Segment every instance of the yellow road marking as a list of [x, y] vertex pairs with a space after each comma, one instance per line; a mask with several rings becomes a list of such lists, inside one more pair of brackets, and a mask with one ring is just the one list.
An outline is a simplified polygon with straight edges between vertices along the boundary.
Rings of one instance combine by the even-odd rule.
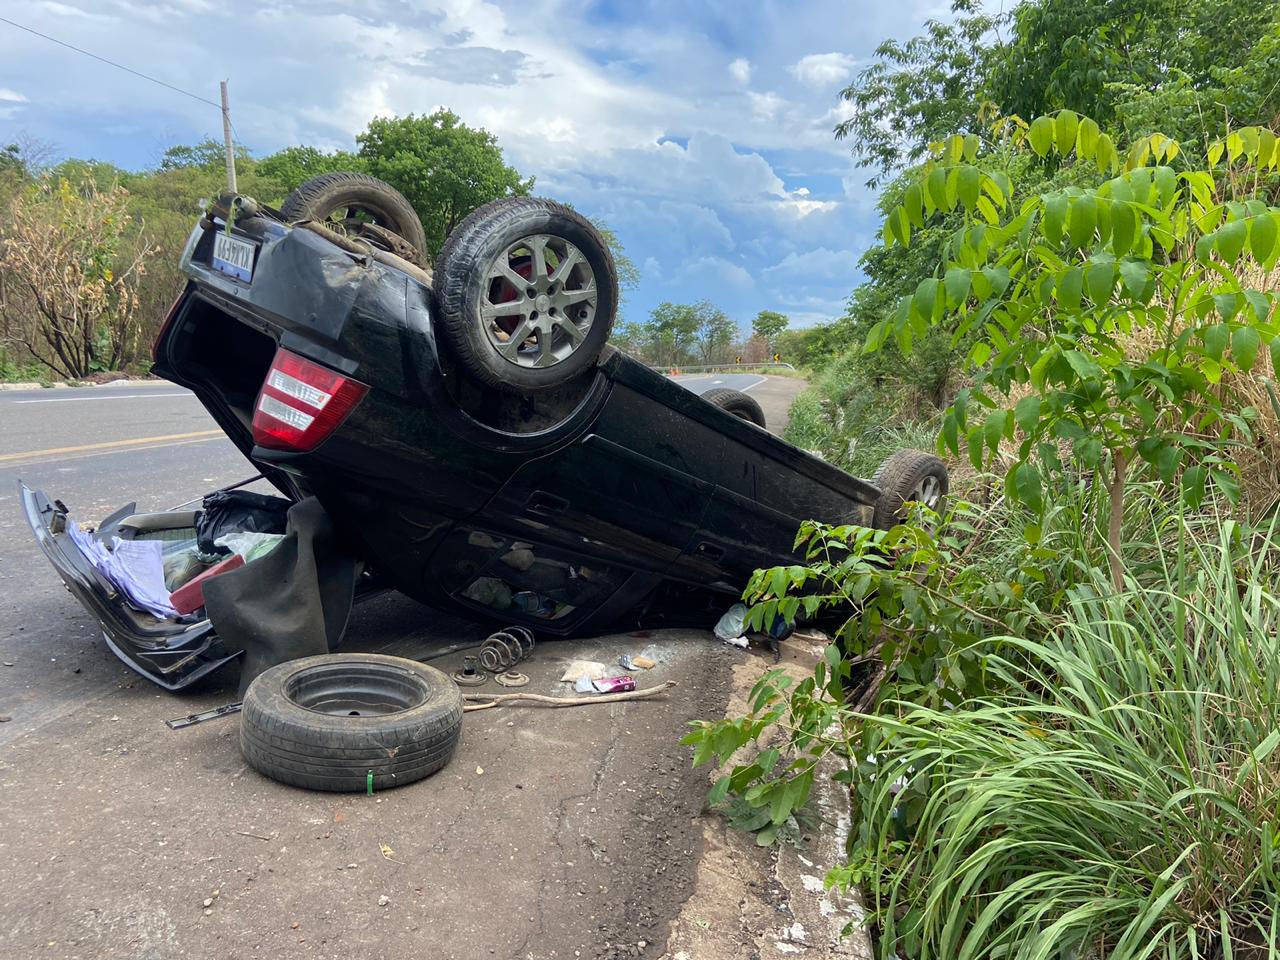
[[4, 462], [28, 458], [36, 458], [98, 450], [132, 447], [140, 445], [223, 435], [223, 430], [210, 430], [97, 443], [74, 446], [22, 452], [0, 455], [0, 462]]

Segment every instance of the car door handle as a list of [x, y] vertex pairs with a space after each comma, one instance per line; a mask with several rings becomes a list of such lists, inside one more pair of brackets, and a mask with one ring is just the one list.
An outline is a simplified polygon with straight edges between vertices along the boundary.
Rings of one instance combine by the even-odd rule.
[[696, 548], [696, 553], [701, 556], [717, 562], [724, 558], [725, 552], [724, 548], [712, 543], [703, 541], [699, 543]]
[[531, 495], [526, 504], [527, 511], [541, 515], [553, 515], [563, 513], [569, 508], [570, 504], [567, 499], [545, 492], [539, 491]]

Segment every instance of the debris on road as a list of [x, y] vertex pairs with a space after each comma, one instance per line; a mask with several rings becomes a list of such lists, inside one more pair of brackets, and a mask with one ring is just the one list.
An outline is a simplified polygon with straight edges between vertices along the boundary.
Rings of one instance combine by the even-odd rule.
[[604, 678], [593, 681], [593, 688], [600, 693], [614, 693], [636, 690], [636, 683], [633, 677], [625, 675], [608, 678]]
[[477, 669], [477, 657], [468, 655], [464, 657], [462, 667], [453, 673], [453, 681], [462, 686], [477, 686], [485, 684], [488, 678], [486, 674]]
[[637, 689], [623, 692], [596, 695], [585, 697], [558, 697], [527, 693], [501, 694], [465, 694], [463, 700], [470, 701], [463, 709], [468, 712], [491, 708], [504, 703], [523, 701], [554, 707], [568, 707], [646, 699], [653, 697], [677, 685], [676, 681], [668, 680], [654, 687], [641, 690]]
[[745, 631], [745, 623], [748, 612], [747, 606], [743, 603], [734, 603], [726, 612], [715, 625], [713, 632], [721, 640], [745, 647], [746, 643], [737, 643], [738, 640], [743, 638]]
[[527, 685], [530, 681], [528, 675], [517, 672], [509, 671], [497, 675], [495, 679], [498, 684], [507, 687], [521, 687]]
[[482, 666], [491, 672], [496, 673], [507, 671], [528, 657], [534, 649], [535, 641], [533, 633], [527, 629], [519, 626], [511, 626], [491, 634], [482, 644], [479, 655]]
[[381, 895], [377, 900], [378, 905], [384, 907], [390, 904], [391, 900], [389, 896], [385, 895]]
[[181, 729], [221, 717], [239, 713], [242, 708], [242, 702], [238, 701], [221, 705], [202, 712], [189, 714], [183, 717], [166, 720], [165, 725], [174, 730]]
[[573, 660], [566, 668], [560, 679], [561, 682], [576, 683], [579, 679], [584, 677], [589, 680], [595, 680], [604, 678], [608, 669], [605, 664], [595, 661]]

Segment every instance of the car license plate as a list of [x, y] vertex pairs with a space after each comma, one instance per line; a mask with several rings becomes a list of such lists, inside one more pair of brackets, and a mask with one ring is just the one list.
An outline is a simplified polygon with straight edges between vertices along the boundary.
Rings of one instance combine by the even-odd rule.
[[214, 269], [247, 283], [251, 281], [253, 272], [255, 246], [251, 242], [244, 241], [220, 231], [215, 234], [214, 247], [211, 265]]

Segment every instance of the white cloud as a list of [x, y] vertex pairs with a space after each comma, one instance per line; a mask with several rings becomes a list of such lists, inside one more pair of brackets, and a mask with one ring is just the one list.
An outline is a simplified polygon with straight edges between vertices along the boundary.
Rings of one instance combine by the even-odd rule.
[[[563, 199], [613, 227], [644, 275], [631, 307], [642, 313], [657, 299], [711, 297], [734, 315], [753, 315], [776, 284], [818, 300], [798, 308], [814, 316], [842, 300], [857, 280], [857, 245], [875, 234], [874, 198], [831, 128], [849, 113], [832, 95], [883, 36], [908, 36], [943, 0], [867, 6], [848, 18], [844, 0], [817, 0], [753, 9], [751, 31], [723, 31], [721, 4], [623, 5], [606, 13], [596, 5], [565, 5], [562, 0], [327, 0], [218, 0], [217, 6], [255, 38], [208, 59], [207, 0], [30, 0], [67, 42], [106, 54], [124, 47], [148, 51], [147, 73], [216, 101], [217, 79], [230, 76], [234, 122], [246, 145], [260, 155], [293, 143], [346, 149], [374, 115], [428, 113], [443, 105], [496, 135], [509, 163], [537, 178], [537, 193]], [[167, 146], [222, 135], [217, 110], [14, 31], [0, 30], [0, 56], [6, 64], [3, 94], [29, 90], [39, 109], [0, 95], [0, 111], [18, 111], [31, 135], [60, 143], [70, 155], [103, 157], [131, 168], [154, 162]]]
[[745, 290], [754, 287], [755, 281], [750, 272], [740, 265], [719, 257], [702, 257], [688, 264], [680, 272], [679, 279], [687, 285], [700, 285], [703, 291], [700, 295], [709, 299], [715, 300], [725, 286]]
[[0, 102], [15, 103], [25, 103], [29, 102], [27, 97], [9, 88], [0, 88]]
[[779, 114], [786, 105], [786, 101], [774, 92], [759, 93], [750, 91], [748, 97], [753, 114], [760, 120], [771, 121]]
[[791, 252], [775, 264], [766, 268], [762, 273], [771, 278], [808, 278], [842, 283], [850, 286], [857, 268], [858, 254], [852, 250], [832, 250], [824, 247], [801, 253]]
[[812, 87], [831, 87], [837, 84], [842, 84], [847, 80], [857, 61], [854, 57], [843, 53], [833, 53], [810, 54], [803, 57], [790, 68], [792, 74], [803, 83]]

